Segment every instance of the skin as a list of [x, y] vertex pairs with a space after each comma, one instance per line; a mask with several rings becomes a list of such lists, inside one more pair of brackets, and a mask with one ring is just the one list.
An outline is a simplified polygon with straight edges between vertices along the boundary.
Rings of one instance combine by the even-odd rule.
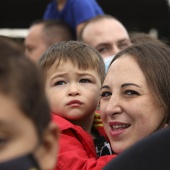
[[[101, 112], [101, 116], [103, 124], [111, 144], [113, 151], [118, 154], [120, 153], [141, 139], [153, 133], [158, 127], [161, 123], [164, 118], [165, 114], [163, 108], [158, 104], [150, 91], [144, 75], [137, 63], [133, 57], [128, 55], [124, 55], [114, 61], [109, 69], [101, 90], [101, 99], [100, 104]], [[166, 127], [167, 125], [163, 126]], [[120, 127], [117, 126], [120, 125]]]
[[[72, 64], [70, 61], [64, 62], [61, 61], [60, 65], [56, 68], [55, 63], [50, 69], [47, 73], [46, 86], [46, 92], [51, 106], [52, 112], [63, 117], [64, 118], [70, 121], [74, 124], [76, 124], [80, 126], [85, 130], [89, 132], [90, 132], [92, 123], [93, 121], [94, 113], [98, 105], [100, 97], [100, 93], [101, 83], [99, 76], [96, 70], [93, 69], [81, 70]], [[71, 104], [67, 104], [72, 101], [73, 103]]]
[[48, 47], [46, 43], [45, 42], [45, 38], [44, 38], [42, 33], [43, 25], [41, 24], [36, 24], [38, 25], [33, 25], [29, 30], [29, 32], [26, 38], [24, 43], [25, 47], [25, 52], [26, 56], [32, 60], [32, 61], [37, 62], [40, 57], [47, 48]]
[[117, 20], [105, 18], [101, 20], [93, 22], [94, 23], [89, 23], [84, 30], [82, 35], [83, 39], [84, 42], [91, 45], [92, 46], [97, 49], [102, 56], [103, 58], [114, 55], [120, 51], [121, 50], [131, 45], [131, 44], [128, 33], [127, 32], [124, 26], [119, 22]]
[[57, 9], [60, 11], [63, 9], [67, 1], [68, 0], [56, 0], [58, 5], [57, 4]]
[[52, 123], [50, 123], [46, 130], [44, 132], [41, 143], [39, 143], [39, 141], [36, 129], [32, 121], [32, 120], [25, 116], [17, 106], [15, 102], [15, 101], [8, 97], [1, 94], [0, 95], [0, 108], [1, 106], [0, 113], [0, 162], [7, 161], [25, 154], [32, 153], [33, 153], [41, 168], [49, 170], [53, 168], [55, 165], [57, 158], [56, 156], [58, 151], [58, 134], [59, 132], [57, 126]]

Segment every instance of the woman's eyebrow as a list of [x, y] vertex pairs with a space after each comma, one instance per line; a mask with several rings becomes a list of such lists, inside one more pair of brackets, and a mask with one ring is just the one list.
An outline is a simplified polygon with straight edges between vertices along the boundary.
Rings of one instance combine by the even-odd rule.
[[121, 87], [132, 86], [140, 87], [140, 88], [142, 87], [138, 85], [133, 83], [125, 83], [121, 85]]
[[106, 89], [110, 89], [111, 88], [107, 85], [103, 85], [100, 90], [104, 88]]

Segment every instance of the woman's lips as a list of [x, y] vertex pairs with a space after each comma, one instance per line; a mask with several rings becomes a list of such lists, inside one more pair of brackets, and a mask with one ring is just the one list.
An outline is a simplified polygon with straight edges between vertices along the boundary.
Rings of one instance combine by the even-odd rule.
[[126, 131], [128, 127], [129, 128], [131, 125], [130, 124], [119, 122], [109, 122], [110, 130], [110, 135], [113, 137], [117, 137]]

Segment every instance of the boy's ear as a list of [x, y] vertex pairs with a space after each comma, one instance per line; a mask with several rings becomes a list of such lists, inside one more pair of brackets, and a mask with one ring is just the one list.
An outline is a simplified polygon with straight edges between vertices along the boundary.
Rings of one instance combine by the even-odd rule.
[[42, 141], [40, 146], [37, 150], [35, 154], [35, 156], [39, 164], [41, 169], [44, 170], [50, 170], [54, 168], [57, 162], [57, 158], [59, 146], [58, 147], [59, 141], [59, 129], [56, 124], [55, 124], [52, 122], [51, 121], [48, 127], [44, 132], [42, 139]]

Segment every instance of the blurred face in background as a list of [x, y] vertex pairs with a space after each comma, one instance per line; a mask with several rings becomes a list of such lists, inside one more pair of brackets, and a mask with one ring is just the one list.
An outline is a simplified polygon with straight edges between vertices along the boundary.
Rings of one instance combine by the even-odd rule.
[[114, 55], [120, 51], [121, 50], [131, 45], [131, 43], [127, 31], [123, 25], [118, 21], [114, 19], [110, 18], [106, 18], [104, 19], [90, 23], [86, 26], [83, 32], [82, 37], [84, 42], [91, 45], [99, 51], [103, 58]]
[[[44, 169], [51, 170], [55, 165], [57, 160], [58, 142], [58, 128], [51, 122], [41, 137], [41, 141], [36, 129], [35, 125], [31, 119], [26, 116], [20, 109], [15, 101], [9, 97], [4, 95], [0, 93], [0, 108], [1, 106], [0, 113], [0, 169], [5, 167], [5, 170], [10, 170], [12, 166], [14, 170], [17, 168], [23, 170], [23, 166], [27, 166], [27, 162], [31, 167], [36, 167], [36, 162], [41, 168], [39, 169]], [[33, 161], [31, 156], [32, 156], [36, 159]], [[10, 161], [14, 161], [11, 165]]]
[[33, 25], [29, 30], [29, 32], [25, 40], [25, 52], [26, 56], [35, 62], [37, 62], [43, 53], [47, 48], [46, 41], [45, 43], [45, 38], [43, 37], [42, 28], [43, 30], [43, 25], [41, 24], [36, 24], [38, 25]]

